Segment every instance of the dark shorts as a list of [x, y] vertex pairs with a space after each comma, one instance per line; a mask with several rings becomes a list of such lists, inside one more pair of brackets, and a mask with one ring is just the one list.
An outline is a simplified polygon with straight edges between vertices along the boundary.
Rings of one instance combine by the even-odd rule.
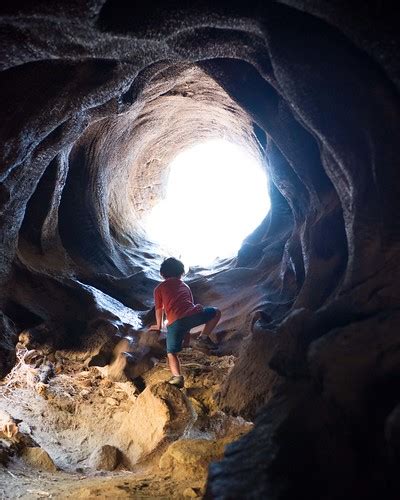
[[185, 334], [195, 327], [206, 323], [215, 317], [217, 312], [217, 309], [213, 307], [205, 307], [202, 312], [197, 313], [177, 320], [167, 327], [167, 335], [166, 340], [168, 353], [176, 353], [182, 351], [182, 344]]

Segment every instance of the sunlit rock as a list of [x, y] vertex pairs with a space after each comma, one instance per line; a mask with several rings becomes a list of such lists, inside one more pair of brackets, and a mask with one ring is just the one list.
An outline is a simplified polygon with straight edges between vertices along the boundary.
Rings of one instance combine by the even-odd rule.
[[57, 469], [48, 453], [40, 447], [28, 447], [23, 450], [22, 455], [21, 455], [25, 462], [31, 466], [40, 470], [52, 472], [55, 472]]
[[211, 461], [215, 461], [221, 459], [223, 455], [224, 448], [226, 444], [223, 440], [215, 441], [196, 439], [198, 440], [182, 439], [171, 444], [161, 458], [159, 464], [160, 468], [168, 471], [183, 478], [189, 474], [196, 478], [205, 476], [209, 465]]
[[139, 396], [135, 404], [116, 432], [115, 441], [120, 444], [121, 451], [125, 454], [132, 465], [149, 455], [162, 444], [181, 436], [193, 419], [189, 403], [183, 393], [178, 389], [166, 383], [160, 383], [145, 389]]
[[90, 458], [90, 464], [93, 469], [98, 470], [102, 470], [111, 471], [115, 470], [119, 463], [121, 458], [121, 454], [119, 450], [113, 446], [108, 445], [104, 445], [98, 449], [93, 452]]

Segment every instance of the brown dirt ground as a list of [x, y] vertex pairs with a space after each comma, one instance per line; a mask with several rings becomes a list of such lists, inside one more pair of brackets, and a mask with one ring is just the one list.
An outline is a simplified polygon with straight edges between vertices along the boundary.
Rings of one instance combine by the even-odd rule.
[[[161, 470], [158, 465], [160, 457], [168, 446], [168, 442], [161, 446], [129, 471], [122, 465], [114, 472], [96, 471], [90, 470], [89, 457], [94, 449], [112, 437], [117, 422], [121, 422], [135, 402], [139, 392], [131, 382], [120, 383], [107, 380], [97, 368], [84, 368], [81, 363], [65, 362], [61, 371], [43, 387], [37, 385], [34, 378], [38, 368], [22, 363], [17, 371], [0, 386], [0, 409], [6, 410], [15, 418], [23, 421], [23, 427], [39, 445], [49, 453], [59, 470], [55, 473], [40, 471], [29, 466], [19, 457], [13, 457], [6, 468], [0, 465], [0, 499], [75, 498], [193, 498], [202, 496], [205, 484], [205, 474], [197, 476], [181, 474]], [[184, 392], [191, 402], [195, 417], [180, 439], [205, 439], [212, 440], [238, 435], [251, 427], [241, 419], [225, 416], [218, 408], [213, 397], [235, 361], [232, 356], [219, 357], [207, 355], [193, 349], [185, 349], [181, 356], [186, 385]], [[166, 380], [171, 376], [164, 360], [160, 362], [143, 377], [147, 386]]]

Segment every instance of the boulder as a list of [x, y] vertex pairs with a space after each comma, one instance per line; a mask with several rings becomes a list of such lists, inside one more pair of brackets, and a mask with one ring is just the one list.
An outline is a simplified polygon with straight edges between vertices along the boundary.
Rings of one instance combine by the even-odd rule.
[[190, 404], [183, 392], [167, 383], [162, 382], [155, 385], [147, 387], [138, 397], [128, 416], [122, 423], [116, 436], [116, 443], [126, 456], [132, 465], [143, 459], [168, 440], [176, 439], [183, 434], [185, 430], [194, 418], [191, 409]]
[[25, 461], [27, 463], [31, 466], [38, 469], [47, 471], [51, 472], [55, 472], [57, 469], [53, 461], [49, 455], [46, 451], [39, 447], [26, 447], [22, 452], [21, 456]]
[[97, 470], [102, 470], [111, 471], [115, 470], [118, 465], [120, 461], [121, 456], [121, 452], [115, 447], [110, 445], [104, 445], [98, 449], [93, 452], [90, 458], [90, 466]]
[[224, 449], [227, 442], [221, 439], [214, 441], [203, 439], [181, 439], [171, 444], [161, 458], [159, 464], [160, 468], [171, 472], [178, 478], [185, 478], [189, 474], [196, 477], [202, 476], [206, 476], [209, 463], [223, 458]]

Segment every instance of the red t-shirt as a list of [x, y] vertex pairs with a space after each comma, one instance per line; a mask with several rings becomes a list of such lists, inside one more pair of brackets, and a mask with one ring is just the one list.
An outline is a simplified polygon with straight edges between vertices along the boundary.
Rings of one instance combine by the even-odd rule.
[[194, 304], [191, 289], [179, 278], [168, 278], [154, 289], [154, 294], [155, 308], [158, 309], [164, 308], [169, 325], [177, 320], [197, 313], [203, 311], [203, 306]]

